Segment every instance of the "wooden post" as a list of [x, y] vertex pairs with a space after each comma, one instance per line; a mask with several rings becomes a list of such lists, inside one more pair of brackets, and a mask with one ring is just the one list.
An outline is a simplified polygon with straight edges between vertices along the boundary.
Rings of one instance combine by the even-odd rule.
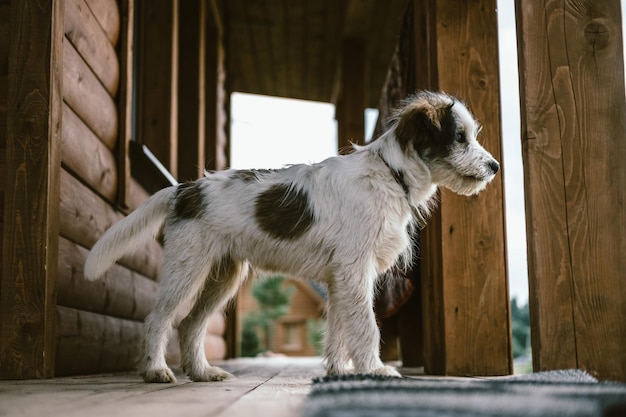
[[205, 99], [204, 94], [204, 22], [205, 0], [187, 0], [179, 2], [179, 21], [185, 23], [179, 25], [178, 50], [179, 54], [178, 79], [178, 181], [195, 180], [202, 175], [205, 163], [204, 150], [204, 117], [200, 117], [204, 112]]
[[522, 139], [524, 161], [533, 364], [535, 370], [581, 368], [600, 378], [626, 381], [626, 286], [623, 281], [626, 268], [626, 166], [623, 160], [626, 153], [626, 104], [624, 98], [624, 72], [620, 4], [619, 0], [596, 1], [592, 0], [570, 1], [518, 0], [516, 4], [521, 85]]
[[119, 116], [117, 150], [118, 178], [118, 182], [117, 203], [123, 208], [128, 208], [131, 175], [130, 168], [129, 146], [133, 133], [132, 119], [133, 115], [133, 67], [134, 11], [134, 0], [122, 0], [120, 13], [121, 23], [120, 52], [120, 90], [118, 98], [118, 106]]
[[205, 125], [204, 141], [205, 145], [205, 168], [211, 170], [219, 170], [228, 167], [228, 138], [226, 125], [228, 121], [227, 113], [228, 97], [225, 82], [226, 77], [222, 22], [220, 13], [217, 7], [217, 2], [212, 0], [205, 13], [205, 87], [205, 111], [204, 115]]
[[[428, 220], [428, 225], [421, 235], [421, 262], [424, 323], [424, 341], [425, 368], [428, 373], [451, 375], [501, 375], [512, 373], [508, 285], [506, 267], [503, 180], [501, 172], [479, 196], [461, 197], [443, 188], [440, 192], [440, 209]], [[415, 0], [414, 4], [416, 40], [423, 40], [416, 44], [416, 88], [440, 89], [463, 99], [483, 126], [479, 141], [501, 162], [501, 148], [496, 1]]]
[[2, 277], [0, 291], [0, 377], [15, 379], [50, 377], [54, 376], [55, 336], [56, 282], [58, 255], [60, 149], [62, 93], [63, 0], [55, 0], [34, 5], [30, 2], [11, 1], [11, 39], [8, 76], [6, 163]]
[[364, 118], [365, 104], [365, 41], [359, 38], [345, 38], [342, 45], [341, 62], [341, 89], [336, 109], [336, 116], [338, 127], [338, 148], [341, 154], [350, 149], [351, 143], [363, 144], [365, 139], [365, 123]]
[[138, 98], [138, 113], [137, 140], [148, 147], [173, 176], [177, 177], [177, 110], [178, 60], [177, 56], [178, 40], [178, 0], [153, 0], [139, 3], [141, 23], [141, 44], [137, 51], [139, 55]]

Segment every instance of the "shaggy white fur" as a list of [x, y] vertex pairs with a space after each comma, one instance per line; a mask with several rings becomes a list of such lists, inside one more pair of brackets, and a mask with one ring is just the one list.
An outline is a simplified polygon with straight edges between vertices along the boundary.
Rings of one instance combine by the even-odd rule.
[[395, 369], [384, 365], [379, 358], [379, 333], [373, 311], [373, 297], [377, 277], [400, 261], [410, 261], [411, 231], [416, 222], [426, 216], [438, 185], [463, 195], [472, 195], [482, 190], [498, 171], [499, 163], [475, 140], [480, 128], [469, 111], [460, 101], [443, 93], [421, 92], [405, 101], [393, 117], [386, 132], [367, 146], [355, 147], [354, 152], [311, 165], [295, 165], [279, 170], [231, 170], [209, 173], [202, 179], [161, 190], [130, 215], [107, 231], [92, 249], [85, 266], [85, 278], [92, 280], [101, 276], [110, 265], [146, 237], [154, 236], [163, 228], [164, 254], [160, 291], [155, 309], [146, 319], [143, 359], [139, 368], [147, 382], [174, 382], [175, 378], [165, 361], [165, 348], [178, 306], [193, 299], [194, 306], [179, 327], [183, 368], [193, 381], [213, 381], [226, 379], [231, 375], [209, 364], [204, 356], [203, 341], [208, 317], [233, 297], [248, 273], [248, 266], [321, 282], [328, 288], [327, 325], [325, 355], [328, 375], [352, 372], [399, 376]]

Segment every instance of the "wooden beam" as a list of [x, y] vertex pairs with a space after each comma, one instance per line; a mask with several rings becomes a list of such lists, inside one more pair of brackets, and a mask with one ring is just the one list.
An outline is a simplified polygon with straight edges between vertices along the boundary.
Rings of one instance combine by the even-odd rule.
[[599, 378], [626, 381], [626, 287], [623, 282], [626, 265], [626, 165], [622, 162], [626, 151], [626, 104], [624, 100], [624, 75], [622, 25], [619, 0], [596, 1], [590, 0], [576, 1], [517, 0], [516, 5], [521, 85], [522, 137], [525, 180], [533, 366], [535, 370], [582, 368]]
[[129, 184], [131, 180], [129, 152], [129, 145], [133, 135], [133, 115], [134, 101], [133, 94], [134, 90], [133, 81], [134, 61], [133, 57], [134, 45], [135, 0], [121, 0], [120, 21], [121, 19], [119, 56], [120, 66], [120, 89], [118, 97], [118, 107], [119, 117], [117, 151], [118, 173], [117, 204], [123, 208], [127, 208], [129, 200]]
[[156, 0], [140, 3], [140, 17], [141, 44], [138, 50], [138, 70], [140, 74], [138, 78], [138, 87], [137, 142], [147, 146], [150, 150], [173, 176], [177, 177], [177, 111], [177, 88], [178, 84], [177, 71], [177, 34], [178, 2], [170, 0]]
[[[481, 195], [470, 197], [461, 197], [445, 189], [440, 191], [440, 208], [429, 220], [427, 228], [421, 233], [421, 261], [426, 371], [430, 373], [452, 375], [503, 375], [512, 372], [510, 341], [509, 299], [506, 266], [503, 183], [500, 173]], [[462, 3], [452, 0], [415, 0], [414, 4], [416, 39], [423, 39], [415, 45], [416, 85], [418, 89], [440, 89], [463, 99], [484, 127], [479, 140], [501, 162], [501, 147], [496, 0], [479, 2], [474, 0]]]
[[365, 128], [364, 113], [366, 105], [365, 98], [365, 40], [358, 38], [345, 38], [342, 43], [341, 62], [341, 78], [340, 91], [336, 111], [336, 116], [338, 127], [338, 147], [341, 153], [349, 151], [352, 143], [364, 145], [365, 135]]
[[204, 45], [203, 32], [203, 20], [201, 15], [204, 10], [204, 0], [187, 0], [179, 2], [179, 21], [185, 23], [179, 25], [178, 44], [179, 58], [178, 79], [178, 181], [185, 181], [197, 179], [203, 173], [205, 161], [204, 154], [204, 120], [200, 116], [204, 111], [204, 76], [200, 65], [204, 65], [201, 44]]
[[58, 249], [58, 222], [62, 92], [63, 0], [55, 0], [34, 5], [29, 2], [11, 1], [11, 39], [8, 74], [6, 166], [6, 186], [2, 264], [2, 277], [0, 290], [0, 377], [15, 379], [50, 377], [54, 376], [55, 350], [55, 322]]
[[205, 126], [204, 138], [205, 146], [205, 168], [211, 170], [219, 170], [228, 167], [228, 137], [227, 133], [228, 111], [229, 100], [226, 91], [226, 77], [223, 36], [220, 26], [221, 19], [219, 15], [219, 11], [214, 1], [211, 1], [211, 7], [206, 10], [205, 19], [204, 48], [205, 52], [204, 79], [205, 110], [204, 114]]

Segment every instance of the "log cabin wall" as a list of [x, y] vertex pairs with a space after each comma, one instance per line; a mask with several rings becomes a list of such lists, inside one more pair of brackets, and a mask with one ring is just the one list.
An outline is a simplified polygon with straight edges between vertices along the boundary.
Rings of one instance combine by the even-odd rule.
[[[186, 163], [187, 153], [178, 151], [177, 115], [194, 113], [197, 121], [203, 120], [208, 102], [215, 109], [224, 108], [212, 101], [225, 96], [209, 95], [207, 91], [219, 91], [225, 83], [205, 83], [206, 72], [218, 73], [219, 59], [207, 66], [206, 59], [224, 54], [218, 49], [221, 39], [213, 35], [214, 42], [209, 46], [202, 41], [184, 51], [187, 57], [195, 56], [198, 64], [194, 78], [176, 80], [174, 76], [180, 71], [180, 39], [178, 21], [181, 8], [179, 3], [173, 2], [173, 7], [157, 9], [152, 2], [139, 2], [134, 7], [121, 7], [115, 1], [67, 0], [65, 9], [64, 88], [64, 121], [62, 155], [63, 169], [61, 179], [61, 234], [59, 256], [57, 375], [133, 368], [135, 363], [142, 327], [141, 323], [155, 303], [161, 247], [155, 242], [125, 258], [107, 272], [103, 280], [94, 283], [83, 280], [82, 267], [87, 251], [105, 230], [125, 215], [115, 207], [120, 197], [119, 188], [124, 181], [124, 169], [120, 169], [120, 159], [125, 157], [117, 141], [124, 137], [125, 128], [117, 118], [124, 115], [124, 96], [134, 86], [130, 85], [120, 91], [119, 85], [120, 75], [128, 61], [119, 33], [130, 33], [120, 22], [133, 20], [130, 11], [140, 13], [140, 24], [133, 29], [142, 32], [135, 50], [145, 50], [136, 80], [142, 81], [141, 74], [150, 74], [154, 69], [153, 60], [163, 60], [166, 64], [158, 75], [165, 81], [156, 86], [144, 84], [138, 91], [144, 99], [138, 109], [139, 119], [137, 142], [150, 144], [160, 151], [166, 165], [178, 172], [192, 165], [199, 177], [205, 157], [203, 150], [211, 146], [216, 149], [225, 149], [224, 134], [215, 135], [216, 130], [224, 131], [224, 126], [206, 125], [189, 139], [198, 143], [194, 163]], [[223, 358], [227, 352], [224, 340], [225, 322], [221, 314], [216, 314], [211, 320], [206, 341], [206, 349], [208, 358]], [[186, 27], [198, 34], [205, 34], [215, 18], [209, 14], [208, 1], [193, 2], [198, 12]], [[180, 95], [190, 84], [207, 86], [200, 94], [199, 107], [178, 111], [180, 103], [188, 103]], [[134, 209], [148, 197], [148, 193], [132, 178], [127, 182], [129, 210]], [[161, 40], [165, 37], [167, 48], [155, 57], [156, 51], [164, 45], [155, 38], [154, 23], [151, 19], [167, 20], [166, 31], [159, 27]], [[169, 357], [174, 363], [179, 359], [175, 336], [170, 344]], [[168, 105], [155, 109], [151, 95], [160, 95]], [[164, 123], [167, 129], [147, 129], [154, 121]], [[92, 104], [83, 104], [84, 97], [92, 97]], [[76, 140], [84, 141], [87, 136], [90, 144], [79, 144]], [[216, 146], [216, 136], [222, 140], [221, 147]], [[85, 136], [73, 134], [74, 127]], [[149, 116], [143, 112], [164, 112]], [[76, 361], [77, 355], [86, 360]], [[82, 84], [85, 90], [77, 93]], [[124, 9], [130, 14], [124, 18]]]
[[[156, 241], [124, 258], [107, 272], [101, 281], [89, 282], [83, 279], [83, 266], [89, 249], [104, 232], [126, 214], [117, 207], [119, 187], [125, 184], [124, 170], [119, 170], [119, 147], [123, 147], [120, 122], [124, 109], [119, 105], [126, 91], [120, 91], [121, 72], [126, 62], [121, 36], [128, 36], [121, 24], [122, 20], [131, 21], [129, 16], [122, 16], [116, 0], [66, 0], [64, 16], [63, 67], [63, 115], [61, 149], [58, 298], [57, 317], [57, 343], [55, 375], [63, 375], [129, 369], [134, 366], [141, 337], [142, 321], [153, 306], [158, 286], [156, 281], [161, 250]], [[137, 183], [129, 182], [128, 204], [132, 210], [149, 195]]]
[[[10, 230], [3, 229], [2, 287], [0, 309], [0, 378], [44, 377], [131, 369], [135, 367], [144, 319], [155, 303], [162, 250], [156, 241], [124, 257], [97, 282], [83, 280], [83, 265], [90, 248], [107, 229], [141, 204], [155, 189], [146, 190], [131, 174], [129, 144], [134, 135], [134, 62], [132, 54], [141, 44], [133, 45], [136, 4], [133, 0], [56, 0], [37, 10], [21, 2], [0, 1], [0, 175], [0, 200], [7, 195], [1, 224], [11, 225]], [[206, 349], [208, 358], [222, 358], [226, 355], [224, 318], [218, 313], [209, 325]], [[227, 130], [223, 124], [213, 123], [221, 134], [205, 130], [202, 145], [211, 136], [216, 153], [226, 165]], [[194, 51], [201, 57], [223, 56], [220, 37], [215, 36], [211, 49]], [[201, 11], [196, 25], [203, 27], [205, 20], [214, 21], [208, 1], [197, 0]], [[218, 119], [225, 120], [225, 94], [208, 96], [205, 91], [206, 100], [223, 100], [213, 104]], [[175, 106], [179, 101], [178, 91], [171, 82], [162, 91]], [[161, 140], [166, 141], [164, 148], [177, 147], [173, 128]], [[170, 361], [178, 361], [177, 343], [172, 343], [168, 352]], [[177, 69], [178, 57], [174, 49], [169, 56], [170, 68]], [[169, 39], [177, 39], [177, 28], [172, 24]], [[221, 87], [211, 86], [216, 91], [226, 91], [223, 73]], [[177, 114], [172, 112], [165, 121], [172, 124]], [[219, 73], [217, 63], [210, 74]], [[22, 108], [23, 101], [32, 105]]]

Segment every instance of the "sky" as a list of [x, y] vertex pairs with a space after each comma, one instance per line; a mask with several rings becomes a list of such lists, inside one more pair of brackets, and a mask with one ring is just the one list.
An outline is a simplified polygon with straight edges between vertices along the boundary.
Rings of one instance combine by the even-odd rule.
[[[249, 168], [279, 168], [289, 164], [318, 162], [337, 154], [337, 136], [334, 105], [328, 104], [235, 93], [232, 98], [232, 123], [231, 166], [238, 169]], [[498, 0], [501, 101], [503, 145], [503, 169], [505, 186], [507, 237], [507, 254], [510, 295], [522, 303], [528, 300], [528, 292], [523, 171], [521, 153], [519, 95], [516, 35], [513, 0]], [[374, 129], [376, 111], [366, 111], [366, 133]], [[622, 2], [622, 16], [624, 13], [624, 2]]]

